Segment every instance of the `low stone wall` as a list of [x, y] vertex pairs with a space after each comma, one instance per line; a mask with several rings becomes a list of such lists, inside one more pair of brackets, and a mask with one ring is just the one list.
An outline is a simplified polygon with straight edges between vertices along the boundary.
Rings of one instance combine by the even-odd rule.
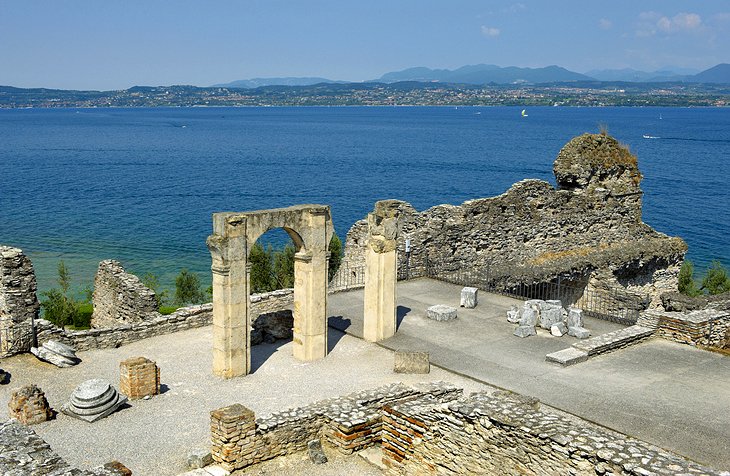
[[617, 437], [607, 431], [551, 413], [538, 410], [538, 403], [532, 400], [499, 392], [497, 394], [477, 393], [454, 401], [446, 405], [428, 395], [412, 400], [385, 406], [383, 420], [383, 462], [389, 475], [470, 474], [558, 475], [570, 474], [589, 475], [603, 474], [626, 475], [675, 474], [720, 475], [720, 472], [693, 463], [637, 440]]
[[211, 412], [211, 435], [213, 460], [230, 470], [238, 469], [273, 458], [306, 450], [308, 441], [317, 438], [325, 438], [326, 442], [341, 452], [347, 454], [380, 441], [381, 417], [381, 407], [395, 401], [427, 394], [437, 400], [454, 398], [452, 394], [461, 393], [460, 389], [444, 383], [433, 383], [411, 388], [402, 384], [394, 384], [355, 393], [341, 398], [321, 401], [302, 407], [273, 414], [263, 419], [255, 419], [254, 413], [242, 405], [237, 404]]
[[124, 476], [132, 474], [117, 462], [108, 463], [102, 467], [91, 470], [81, 470], [73, 468], [56, 453], [51, 448], [48, 444], [31, 429], [12, 419], [0, 424], [0, 474], [7, 475], [38, 475], [61, 476], [65, 475], [84, 476]]
[[[45, 320], [35, 321], [36, 336], [39, 346], [49, 340], [57, 340], [73, 347], [78, 351], [103, 348], [114, 348], [147, 338], [205, 326], [212, 324], [212, 304], [208, 303], [179, 309], [170, 315], [162, 315], [156, 312], [148, 319], [112, 327], [75, 331], [62, 329]], [[250, 295], [251, 315], [266, 314], [289, 308], [293, 302], [293, 289], [285, 289], [267, 293]]]
[[649, 313], [656, 321], [657, 330], [655, 335], [677, 342], [697, 346], [722, 348], [727, 345], [727, 336], [730, 331], [730, 311], [707, 308], [683, 313], [679, 312], [656, 311]]
[[155, 292], [145, 286], [137, 276], [126, 272], [120, 263], [114, 260], [100, 261], [94, 283], [93, 302], [94, 310], [91, 322], [92, 328], [101, 328], [118, 326], [119, 324], [136, 323], [156, 318], [158, 305]]

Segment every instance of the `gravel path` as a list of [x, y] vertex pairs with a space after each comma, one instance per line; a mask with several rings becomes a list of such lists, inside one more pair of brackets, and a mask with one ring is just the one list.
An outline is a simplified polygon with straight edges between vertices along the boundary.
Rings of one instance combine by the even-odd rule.
[[[392, 373], [393, 355], [391, 351], [330, 329], [330, 353], [326, 359], [309, 363], [298, 362], [291, 355], [291, 343], [258, 345], [252, 349], [253, 374], [224, 381], [212, 375], [212, 329], [206, 327], [152, 338], [114, 349], [79, 352], [82, 363], [76, 367], [61, 369], [39, 361], [29, 353], [4, 359], [1, 367], [12, 374], [10, 385], [0, 386], [0, 403], [5, 409], [12, 389], [31, 383], [39, 385], [44, 391], [51, 406], [58, 411], [79, 383], [89, 378], [105, 378], [118, 389], [120, 361], [130, 357], [143, 356], [156, 361], [161, 370], [162, 394], [148, 400], [133, 400], [129, 406], [100, 421], [90, 424], [59, 413], [55, 420], [34, 426], [34, 430], [71, 464], [83, 468], [91, 468], [115, 459], [127, 465], [136, 476], [156, 476], [175, 475], [186, 471], [185, 462], [188, 450], [209, 446], [209, 411], [235, 403], [242, 403], [261, 416], [284, 409], [393, 382], [415, 383], [425, 381], [444, 380], [464, 388], [466, 393], [490, 388], [484, 385], [434, 367], [429, 375], [406, 375]], [[341, 472], [347, 475], [351, 464], [354, 475], [364, 462], [345, 458], [337, 463], [342, 465]], [[298, 474], [334, 474], [324, 465]]]

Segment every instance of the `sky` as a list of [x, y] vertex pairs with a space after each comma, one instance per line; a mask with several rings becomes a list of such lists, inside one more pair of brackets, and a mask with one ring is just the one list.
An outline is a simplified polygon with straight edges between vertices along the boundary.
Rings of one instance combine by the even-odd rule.
[[482, 63], [503, 66], [541, 67], [555, 64], [579, 72], [600, 69], [632, 68], [647, 71], [671, 67], [700, 71], [720, 63], [730, 63], [730, 0], [601, 0], [524, 0], [518, 1], [432, 0], [251, 0], [229, 1], [207, 0], [0, 0], [0, 85], [92, 90], [124, 89], [136, 85], [187, 84], [201, 86], [259, 77], [314, 76], [336, 80], [359, 81], [376, 79], [385, 73], [418, 66], [454, 69], [464, 65]]

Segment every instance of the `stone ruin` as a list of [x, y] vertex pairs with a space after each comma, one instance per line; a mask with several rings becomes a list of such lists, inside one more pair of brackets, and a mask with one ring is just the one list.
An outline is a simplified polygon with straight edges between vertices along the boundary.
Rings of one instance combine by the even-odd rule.
[[0, 357], [6, 356], [29, 351], [33, 343], [33, 321], [38, 318], [40, 306], [36, 293], [37, 287], [36, 279], [31, 261], [20, 249], [7, 246], [0, 245]]
[[590, 337], [590, 332], [583, 327], [583, 317], [581, 308], [572, 307], [566, 312], [560, 300], [545, 300], [533, 299], [525, 301], [521, 309], [513, 305], [507, 312], [507, 320], [512, 323], [519, 324], [514, 333], [515, 337], [528, 337], [537, 334], [536, 327], [548, 330], [553, 336], [560, 337], [566, 334], [582, 339]]
[[31, 384], [15, 390], [12, 392], [10, 401], [8, 403], [10, 417], [15, 419], [24, 424], [31, 425], [44, 422], [50, 419], [55, 415], [50, 407], [43, 391], [35, 385]]
[[93, 302], [94, 309], [90, 325], [94, 328], [114, 327], [123, 324], [130, 324], [153, 319], [158, 316], [158, 305], [155, 292], [145, 286], [137, 276], [126, 272], [120, 262], [113, 260], [103, 260], [99, 264], [94, 283]]
[[[419, 212], [406, 202], [391, 200], [391, 206], [397, 207], [402, 229], [397, 241], [398, 253], [406, 257], [406, 239], [410, 246], [410, 276], [425, 276], [425, 265], [446, 275], [468, 271], [472, 273], [489, 273], [493, 284], [507, 287], [535, 283], [551, 283], [556, 276], [562, 276], [564, 284], [591, 292], [621, 291], [642, 298], [650, 296], [650, 308], [659, 307], [661, 292], [677, 290], [678, 272], [688, 246], [679, 238], [666, 236], [642, 222], [641, 174], [635, 157], [614, 138], [601, 134], [585, 134], [571, 140], [561, 150], [554, 164], [557, 189], [546, 181], [529, 179], [517, 183], [504, 193], [495, 197], [470, 200], [460, 205], [441, 205]], [[365, 261], [367, 222], [360, 220], [348, 231], [341, 273], [362, 266]], [[400, 271], [405, 274], [406, 259], [399, 262]]]
[[91, 423], [107, 416], [119, 409], [128, 399], [124, 396], [119, 394], [114, 387], [102, 379], [90, 379], [80, 384], [73, 392], [68, 403], [63, 406], [61, 411], [65, 414]]
[[39, 359], [57, 366], [61, 368], [74, 366], [80, 363], [80, 359], [76, 356], [75, 351], [71, 346], [52, 340], [44, 342], [41, 347], [31, 347], [30, 352]]
[[144, 357], [135, 357], [124, 360], [120, 364], [120, 392], [125, 395], [131, 400], [146, 398], [160, 394], [160, 370], [156, 363]]

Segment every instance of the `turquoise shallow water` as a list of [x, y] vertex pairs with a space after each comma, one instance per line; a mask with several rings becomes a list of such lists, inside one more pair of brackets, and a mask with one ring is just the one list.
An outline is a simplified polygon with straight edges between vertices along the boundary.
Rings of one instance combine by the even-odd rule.
[[[330, 204], [337, 233], [343, 238], [352, 223], [365, 216], [377, 199], [394, 198], [410, 201], [417, 209], [503, 193], [512, 183], [528, 177], [553, 181], [552, 164], [560, 148], [575, 135], [597, 131], [602, 123], [637, 155], [644, 176], [644, 221], [664, 233], [682, 236], [690, 246], [689, 256], [702, 269], [715, 257], [730, 267], [729, 211], [730, 207], [730, 109], [642, 108], [530, 108], [527, 119], [519, 116], [520, 108], [502, 107], [366, 107], [324, 108], [211, 108], [0, 110], [0, 243], [22, 247], [34, 260], [41, 290], [54, 285], [56, 263], [62, 258], [70, 268], [78, 287], [91, 283], [98, 261], [114, 257], [135, 273], [155, 272], [168, 287], [183, 266], [209, 279], [210, 256], [205, 246], [213, 211], [240, 211], [308, 203]], [[283, 240], [283, 232], [269, 237], [274, 243]]]

